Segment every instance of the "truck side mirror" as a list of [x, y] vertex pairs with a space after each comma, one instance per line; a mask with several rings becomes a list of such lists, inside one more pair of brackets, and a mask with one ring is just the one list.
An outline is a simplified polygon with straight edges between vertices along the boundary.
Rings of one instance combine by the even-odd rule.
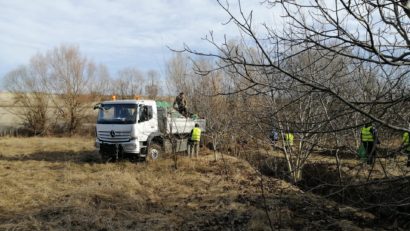
[[101, 106], [100, 102], [99, 104], [96, 104], [93, 108], [94, 110], [99, 109], [103, 109]]

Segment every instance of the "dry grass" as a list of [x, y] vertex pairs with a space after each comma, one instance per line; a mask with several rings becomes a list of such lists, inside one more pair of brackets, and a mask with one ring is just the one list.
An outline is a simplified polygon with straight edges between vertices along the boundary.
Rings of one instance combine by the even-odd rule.
[[[167, 159], [148, 164], [124, 162], [105, 164], [101, 164], [98, 156], [94, 151], [93, 138], [0, 138], [0, 181], [2, 185], [0, 189], [0, 230], [228, 230], [271, 230], [265, 211], [265, 201], [261, 194], [260, 181], [263, 179], [267, 208], [273, 227], [293, 229], [307, 228], [313, 229], [340, 228], [337, 210], [338, 204], [307, 194], [283, 181], [278, 179], [262, 177], [246, 162], [224, 155], [224, 161], [213, 162], [213, 154], [204, 153], [197, 159], [179, 158], [179, 168], [174, 170], [172, 161]], [[348, 216], [352, 219], [350, 227], [355, 227], [358, 223], [365, 225], [365, 221], [353, 213]]]

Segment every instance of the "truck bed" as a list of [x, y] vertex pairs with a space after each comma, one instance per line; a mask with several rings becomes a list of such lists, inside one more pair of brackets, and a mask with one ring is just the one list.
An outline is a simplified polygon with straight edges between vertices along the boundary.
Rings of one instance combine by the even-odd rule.
[[169, 117], [171, 118], [167, 118], [167, 128], [166, 133], [179, 134], [190, 133], [193, 128], [194, 128], [197, 122], [200, 126], [202, 131], [204, 131], [205, 126], [201, 126], [201, 124], [205, 125], [205, 120], [203, 119], [196, 119], [194, 120], [190, 118], [175, 118]]
[[183, 116], [171, 108], [165, 108], [157, 107], [158, 114], [158, 118], [159, 128], [162, 133], [167, 134], [185, 134], [190, 133], [193, 128], [194, 128], [196, 123], [198, 123], [202, 131], [205, 132], [206, 119], [188, 118]]

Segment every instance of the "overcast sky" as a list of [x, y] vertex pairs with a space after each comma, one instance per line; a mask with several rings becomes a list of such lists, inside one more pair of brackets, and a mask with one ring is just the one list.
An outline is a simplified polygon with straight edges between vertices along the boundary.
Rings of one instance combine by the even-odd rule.
[[[232, 27], [228, 27], [221, 25], [228, 19], [228, 15], [220, 8], [215, 0], [80, 0], [38, 0], [34, 1], [20, 0], [0, 0], [0, 79], [7, 73], [20, 65], [27, 64], [32, 56], [39, 52], [43, 53], [62, 44], [71, 44], [78, 45], [83, 54], [97, 63], [106, 64], [113, 76], [120, 69], [127, 67], [135, 67], [143, 71], [154, 69], [163, 72], [165, 63], [172, 53], [166, 47], [181, 48], [184, 42], [197, 49], [208, 50], [209, 46], [201, 39], [211, 30], [221, 38], [225, 34], [235, 37], [239, 32]], [[257, 20], [272, 22], [273, 16], [272, 11], [260, 5], [261, 0], [247, 0], [242, 3], [244, 10], [254, 10], [257, 14]], [[231, 0], [231, 6], [235, 8], [236, 0]]]

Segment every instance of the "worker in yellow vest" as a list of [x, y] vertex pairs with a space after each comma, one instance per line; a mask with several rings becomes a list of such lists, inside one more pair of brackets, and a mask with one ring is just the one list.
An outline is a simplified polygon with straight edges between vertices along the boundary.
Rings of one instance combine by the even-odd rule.
[[293, 133], [289, 132], [284, 134], [285, 147], [290, 151], [291, 151], [294, 143], [294, 137]]
[[371, 122], [365, 124], [365, 126], [361, 128], [361, 141], [366, 151], [367, 160], [367, 164], [371, 165], [374, 164], [376, 156], [376, 144], [380, 143], [378, 139], [377, 132], [376, 128], [373, 126]]
[[199, 146], [201, 134], [201, 130], [198, 123], [196, 123], [194, 128], [191, 131], [191, 136], [190, 143], [188, 151], [189, 155], [189, 157], [193, 157], [195, 153], [195, 157], [198, 157], [199, 150]]
[[408, 157], [407, 163], [407, 167], [410, 167], [410, 147], [409, 132], [404, 132], [403, 135], [403, 141], [402, 146], [404, 150], [404, 152]]

